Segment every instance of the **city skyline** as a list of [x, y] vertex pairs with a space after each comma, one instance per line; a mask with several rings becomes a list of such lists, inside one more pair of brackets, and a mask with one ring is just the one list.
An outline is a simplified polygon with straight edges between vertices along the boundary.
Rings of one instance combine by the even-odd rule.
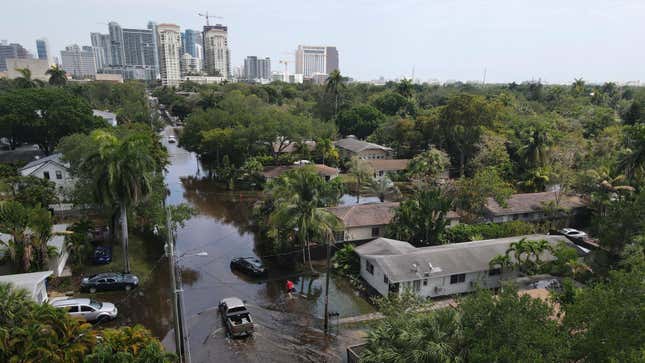
[[[485, 68], [488, 82], [506, 82], [539, 79], [551, 83], [569, 83], [575, 78], [581, 77], [592, 82], [645, 80], [645, 70], [640, 66], [645, 60], [645, 49], [635, 46], [645, 27], [639, 17], [645, 10], [645, 3], [634, 1], [601, 2], [575, 0], [565, 4], [549, 0], [538, 4], [516, 4], [509, 1], [480, 2], [476, 1], [439, 2], [428, 4], [408, 0], [394, 3], [366, 0], [350, 5], [338, 2], [325, 3], [323, 7], [291, 1], [279, 6], [248, 1], [220, 4], [204, 1], [189, 1], [178, 4], [166, 1], [117, 1], [107, 4], [96, 1], [60, 3], [52, 12], [32, 13], [32, 8], [43, 5], [30, 0], [21, 2], [8, 4], [8, 13], [15, 14], [0, 25], [0, 39], [21, 44], [35, 54], [35, 40], [46, 36], [55, 55], [70, 44], [90, 45], [89, 32], [105, 32], [105, 22], [115, 21], [125, 28], [144, 28], [148, 21], [176, 23], [183, 29], [201, 29], [205, 22], [197, 13], [209, 10], [224, 18], [216, 21], [228, 27], [231, 53], [231, 66], [240, 66], [248, 55], [263, 54], [273, 59], [275, 70], [282, 70], [278, 66], [281, 59], [293, 60], [292, 52], [298, 44], [335, 45], [341, 54], [340, 70], [345, 75], [364, 81], [383, 76], [388, 79], [413, 76], [423, 80], [482, 80]], [[38, 26], [20, 21], [22, 14], [29, 15]], [[77, 17], [71, 22], [59, 21], [70, 13]], [[129, 11], [122, 11], [126, 3]]]

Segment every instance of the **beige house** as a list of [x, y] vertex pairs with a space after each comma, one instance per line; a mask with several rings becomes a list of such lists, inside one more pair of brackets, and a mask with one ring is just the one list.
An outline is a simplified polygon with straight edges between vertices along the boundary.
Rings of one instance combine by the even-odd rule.
[[374, 171], [374, 178], [381, 179], [389, 173], [401, 172], [407, 169], [410, 159], [370, 159], [365, 162], [370, 165]]
[[393, 155], [393, 151], [391, 148], [357, 139], [354, 135], [350, 135], [345, 138], [338, 140], [334, 143], [342, 156], [348, 158], [356, 156], [362, 160], [383, 159], [391, 159]]
[[335, 236], [336, 242], [357, 241], [364, 241], [380, 237], [384, 235], [385, 227], [389, 225], [394, 215], [394, 210], [399, 206], [399, 202], [386, 202], [382, 203], [370, 203], [347, 206], [330, 207], [326, 209], [337, 217], [342, 223], [344, 227], [344, 231], [336, 231]]
[[[547, 209], [556, 202], [557, 192], [542, 192], [538, 193], [527, 193], [511, 195], [506, 202], [506, 206], [502, 206], [492, 198], [488, 198], [484, 210], [485, 217], [488, 221], [497, 223], [517, 220], [526, 221], [540, 221], [550, 218], [547, 214]], [[561, 193], [559, 196], [558, 207], [562, 210], [559, 217], [563, 217], [577, 214], [583, 211], [588, 205], [589, 201], [581, 196], [577, 195], [569, 195]]]
[[311, 167], [322, 177], [327, 181], [329, 181], [335, 178], [339, 175], [338, 169], [321, 164], [303, 164], [301, 165], [296, 165], [274, 166], [265, 167], [262, 174], [267, 181], [271, 180], [278, 177], [288, 171], [296, 168], [303, 167]]

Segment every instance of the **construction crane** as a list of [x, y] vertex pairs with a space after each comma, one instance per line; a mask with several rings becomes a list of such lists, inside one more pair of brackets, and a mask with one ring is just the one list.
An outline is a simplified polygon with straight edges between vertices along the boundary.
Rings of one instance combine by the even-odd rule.
[[[281, 64], [284, 64], [284, 69], [283, 80], [288, 83], [289, 81], [288, 67], [289, 61], [288, 59], [282, 59], [278, 62]], [[283, 55], [287, 56], [291, 55], [292, 56], [296, 54], [292, 52], [282, 52]]]
[[223, 19], [223, 17], [210, 15], [209, 16], [208, 12], [204, 12], [206, 13], [198, 13], [198, 16], [204, 17], [206, 20], [206, 26], [210, 26], [209, 19], [213, 18], [214, 19]]

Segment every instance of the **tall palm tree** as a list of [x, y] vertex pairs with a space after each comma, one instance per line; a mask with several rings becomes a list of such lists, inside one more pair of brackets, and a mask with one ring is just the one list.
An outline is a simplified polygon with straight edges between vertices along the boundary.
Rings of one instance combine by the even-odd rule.
[[146, 141], [142, 136], [136, 135], [128, 136], [124, 140], [120, 140], [112, 134], [103, 130], [95, 130], [91, 136], [98, 146], [97, 150], [86, 158], [83, 162], [83, 168], [90, 170], [93, 177], [93, 189], [96, 202], [107, 207], [118, 209], [120, 217], [124, 270], [127, 274], [130, 270], [128, 255], [128, 221], [127, 210], [142, 201], [151, 191], [151, 180], [156, 164], [147, 147]]
[[21, 204], [15, 201], [8, 201], [0, 204], [0, 232], [7, 233], [13, 238], [7, 242], [0, 241], [0, 244], [4, 245], [7, 249], [7, 258], [17, 265], [22, 272], [26, 272], [30, 269], [32, 258], [32, 246], [29, 239], [25, 233], [29, 225], [29, 211]]
[[31, 210], [29, 214], [29, 226], [31, 230], [31, 234], [30, 239], [35, 251], [35, 264], [39, 270], [45, 268], [48, 258], [55, 256], [58, 252], [56, 247], [47, 245], [52, 235], [52, 230], [53, 224], [51, 214], [47, 209], [40, 207]]
[[362, 191], [367, 194], [372, 194], [378, 197], [381, 202], [384, 202], [386, 197], [399, 195], [400, 193], [398, 189], [392, 181], [391, 179], [386, 176], [379, 179], [375, 178], [369, 179], [367, 183], [362, 186]]
[[268, 219], [273, 228], [273, 235], [277, 233], [277, 228], [285, 228], [294, 231], [303, 248], [303, 261], [307, 253], [310, 270], [314, 271], [311, 261], [310, 244], [313, 239], [317, 238], [326, 242], [331, 241], [335, 230], [339, 229], [340, 223], [335, 215], [320, 207], [324, 204], [324, 197], [316, 186], [323, 182], [319, 176], [306, 167], [296, 169], [288, 174], [281, 185], [273, 192], [281, 197], [276, 202], [275, 209]]
[[509, 271], [513, 267], [513, 263], [509, 255], [505, 254], [503, 255], [498, 255], [492, 259], [489, 263], [490, 268], [499, 268], [502, 273]]
[[528, 128], [525, 143], [519, 148], [518, 152], [525, 162], [530, 167], [536, 167], [543, 166], [547, 159], [547, 148], [550, 141], [550, 138], [546, 131], [533, 127]]
[[50, 76], [48, 83], [54, 86], [62, 86], [66, 84], [67, 80], [66, 71], [57, 65], [57, 64], [53, 64], [45, 73]]
[[334, 98], [334, 120], [336, 120], [338, 113], [340, 92], [344, 87], [345, 78], [343, 77], [338, 69], [336, 69], [331, 72], [326, 80], [326, 84], [325, 91], [331, 94]]
[[412, 90], [413, 92], [413, 86], [412, 79], [403, 78], [397, 85], [397, 92], [408, 99], [411, 99], [413, 95]]
[[354, 176], [355, 180], [356, 188], [356, 198], [357, 196], [356, 204], [360, 203], [360, 198], [362, 186], [364, 181], [368, 180], [373, 177], [374, 171], [372, 167], [364, 161], [359, 158], [355, 156], [351, 158], [349, 166], [349, 171], [350, 175]]
[[511, 243], [505, 253], [508, 256], [513, 255], [515, 263], [521, 266], [525, 265], [529, 258], [530, 252], [528, 242], [524, 237], [521, 240]]
[[572, 93], [577, 96], [583, 95], [585, 92], [586, 85], [585, 81], [581, 78], [575, 78], [574, 81], [571, 86]]
[[625, 128], [624, 145], [627, 149], [627, 152], [623, 155], [619, 161], [619, 169], [624, 172], [628, 179], [633, 180], [637, 180], [639, 176], [645, 175], [645, 123], [631, 126]]
[[32, 78], [32, 71], [28, 68], [15, 69], [22, 75], [15, 79], [15, 83], [21, 88], [34, 88], [41, 87], [45, 84], [40, 80]]

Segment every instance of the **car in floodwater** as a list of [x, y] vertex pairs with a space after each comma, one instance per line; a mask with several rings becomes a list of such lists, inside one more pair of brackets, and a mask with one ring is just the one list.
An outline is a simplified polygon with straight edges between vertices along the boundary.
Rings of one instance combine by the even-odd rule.
[[65, 310], [71, 317], [91, 322], [101, 322], [111, 320], [117, 318], [118, 310], [114, 304], [107, 302], [99, 302], [95, 300], [87, 298], [67, 298], [57, 299], [55, 298], [49, 303], [53, 306]]
[[229, 335], [233, 337], [249, 336], [253, 334], [254, 326], [250, 313], [247, 309], [244, 302], [240, 299], [236, 297], [227, 297], [229, 298], [222, 299], [218, 305], [224, 324]]
[[112, 259], [112, 247], [110, 246], [98, 246], [94, 248], [93, 257], [93, 263], [98, 265], [103, 264], [107, 264], [111, 263]]
[[81, 291], [92, 293], [99, 291], [120, 290], [124, 290], [128, 291], [138, 286], [139, 282], [139, 278], [133, 274], [117, 273], [112, 272], [108, 273], [102, 273], [83, 278], [81, 281], [80, 287]]
[[168, 143], [176, 143], [176, 141], [177, 141], [175, 136], [168, 136]]
[[239, 257], [233, 259], [230, 264], [232, 269], [240, 271], [248, 275], [259, 277], [267, 275], [267, 269], [259, 259], [255, 257]]

